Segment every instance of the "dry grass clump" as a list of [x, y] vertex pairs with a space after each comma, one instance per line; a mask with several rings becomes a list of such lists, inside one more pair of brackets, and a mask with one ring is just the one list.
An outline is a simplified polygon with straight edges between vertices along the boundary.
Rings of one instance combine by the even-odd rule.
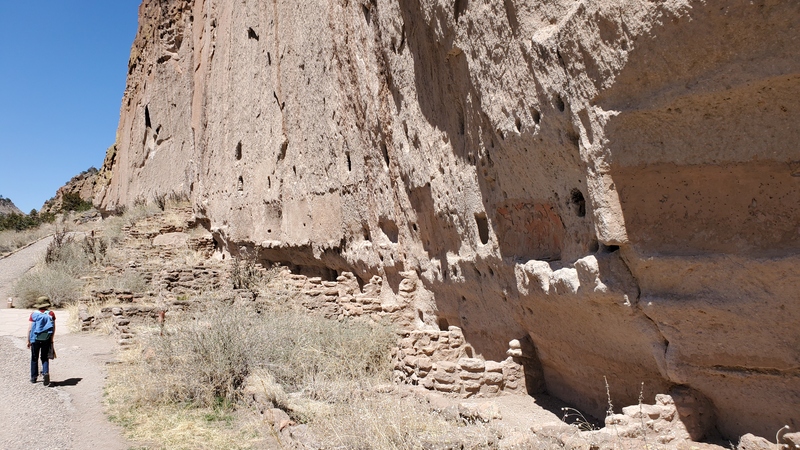
[[11, 252], [40, 239], [54, 232], [56, 225], [51, 223], [45, 223], [36, 228], [22, 231], [10, 230], [6, 230], [0, 231], [0, 255]]
[[207, 410], [177, 405], [163, 405], [157, 408], [133, 407], [114, 403], [119, 397], [115, 391], [107, 389], [106, 400], [112, 413], [109, 418], [125, 427], [127, 439], [141, 443], [142, 448], [172, 450], [231, 450], [259, 448], [260, 434], [254, 423], [237, 421], [235, 415], [229, 411], [218, 409]]
[[498, 432], [492, 425], [480, 424], [469, 426], [448, 420], [430, 410], [429, 406], [412, 396], [401, 398], [392, 395], [367, 393], [346, 402], [336, 402], [328, 410], [317, 412], [313, 420], [317, 434], [323, 443], [323, 448], [370, 449], [466, 448], [474, 449], [489, 448], [497, 448]]
[[48, 296], [55, 307], [60, 307], [67, 301], [78, 297], [81, 293], [82, 283], [69, 273], [60, 267], [55, 268], [44, 266], [30, 271], [18, 279], [14, 286], [14, 295], [20, 308], [30, 308], [39, 296]]
[[189, 403], [203, 407], [215, 406], [222, 402], [232, 405], [240, 399], [242, 385], [247, 377], [257, 369], [266, 369], [278, 384], [292, 392], [302, 391], [314, 398], [324, 398], [329, 395], [331, 385], [341, 383], [359, 383], [368, 380], [388, 381], [390, 372], [389, 348], [394, 342], [394, 335], [383, 327], [350, 322], [342, 323], [296, 312], [265, 312], [260, 314], [251, 308], [236, 306], [214, 306], [199, 318], [172, 316], [168, 321], [177, 323], [168, 327], [164, 336], [155, 333], [145, 336], [143, 358], [137, 361], [135, 370], [141, 371], [142, 385], [137, 387], [138, 404], [174, 404]]

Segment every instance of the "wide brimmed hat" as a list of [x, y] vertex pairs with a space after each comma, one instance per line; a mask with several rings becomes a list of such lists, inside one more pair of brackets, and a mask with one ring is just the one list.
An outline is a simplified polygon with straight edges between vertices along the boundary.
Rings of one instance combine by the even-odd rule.
[[38, 309], [46, 308], [50, 308], [51, 304], [48, 297], [46, 296], [42, 296], [38, 298], [37, 299], [33, 306]]

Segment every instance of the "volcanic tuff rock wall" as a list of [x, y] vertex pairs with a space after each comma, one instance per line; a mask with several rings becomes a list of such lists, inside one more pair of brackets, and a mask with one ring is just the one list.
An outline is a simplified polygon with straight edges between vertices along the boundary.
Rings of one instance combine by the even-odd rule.
[[605, 375], [616, 406], [636, 403], [642, 381], [647, 399], [678, 386], [712, 402], [719, 430], [728, 437], [750, 431], [769, 437], [784, 423], [800, 428], [800, 252], [800, 44], [800, 1], [499, 0], [143, 0], [139, 31], [133, 46], [116, 147], [108, 155], [97, 201], [106, 210], [171, 191], [190, 194], [197, 216], [210, 227], [220, 245], [235, 253], [244, 244], [265, 260], [288, 263], [298, 272], [331, 280], [349, 270], [364, 282], [376, 275], [384, 280], [383, 296], [397, 294], [404, 275], [415, 271], [420, 281], [412, 303], [420, 330], [459, 326], [478, 357], [501, 360], [510, 339], [531, 340], [549, 392], [601, 416], [605, 409]]

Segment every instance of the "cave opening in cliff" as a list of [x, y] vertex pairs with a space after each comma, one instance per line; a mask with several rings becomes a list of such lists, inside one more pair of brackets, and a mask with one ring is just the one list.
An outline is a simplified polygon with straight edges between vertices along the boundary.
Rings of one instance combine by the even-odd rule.
[[145, 118], [145, 128], [148, 129], [152, 128], [151, 120], [148, 106], [145, 106], [144, 112]]
[[578, 217], [585, 217], [586, 213], [586, 204], [585, 199], [581, 191], [577, 188], [572, 190], [570, 195], [571, 199], [570, 201], [574, 211]]
[[379, 221], [379, 225], [381, 229], [391, 243], [398, 243], [399, 237], [399, 228], [393, 220], [384, 218]]
[[241, 141], [239, 141], [236, 147], [235, 154], [236, 160], [241, 160], [242, 156], [242, 145]]
[[382, 142], [380, 146], [381, 147], [381, 151], [387, 168], [389, 167], [390, 161], [388, 151], [386, 144]]
[[259, 37], [252, 27], [249, 27], [247, 33], [248, 33], [248, 37], [249, 39], [253, 39], [257, 41], [259, 41]]
[[441, 332], [442, 331], [448, 331], [450, 325], [446, 318], [440, 317], [438, 320], [438, 326]]
[[369, 26], [371, 23], [371, 15], [370, 8], [366, 5], [362, 5], [362, 11], [364, 15], [366, 21]]
[[565, 108], [565, 104], [561, 96], [559, 95], [554, 98], [555, 105], [560, 112], [564, 112]]
[[460, 17], [463, 13], [464, 13], [467, 8], [468, 4], [468, 0], [455, 0], [454, 5], [454, 18], [457, 23]]
[[352, 171], [352, 166], [350, 153], [346, 151], [345, 156], [346, 154], [346, 159], [348, 171]]
[[481, 244], [486, 245], [489, 241], [489, 232], [488, 221], [485, 213], [479, 213], [475, 215], [475, 219], [479, 234]]

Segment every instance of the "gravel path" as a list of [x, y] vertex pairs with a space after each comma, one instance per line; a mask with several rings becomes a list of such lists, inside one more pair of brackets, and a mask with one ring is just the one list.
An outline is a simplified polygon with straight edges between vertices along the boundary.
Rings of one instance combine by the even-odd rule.
[[56, 388], [50, 389], [43, 387], [41, 383], [32, 384], [28, 381], [30, 356], [22, 340], [3, 337], [0, 341], [0, 397], [0, 424], [0, 449], [64, 449], [73, 448], [74, 433], [68, 428], [68, 417], [74, 408], [60, 393]]
[[55, 342], [58, 358], [50, 362], [51, 386], [46, 388], [40, 381], [34, 384], [29, 383], [30, 352], [26, 347], [27, 320], [32, 310], [10, 309], [4, 308], [14, 280], [29, 270], [42, 256], [49, 242], [49, 237], [0, 261], [0, 359], [0, 450], [33, 449], [54, 449], [65, 450], [97, 449], [122, 450], [131, 447], [121, 436], [120, 429], [107, 420], [102, 408], [102, 392], [106, 374], [105, 366], [114, 358], [115, 344], [109, 336], [69, 333], [67, 327], [68, 315], [67, 311], [56, 311], [57, 323]]

